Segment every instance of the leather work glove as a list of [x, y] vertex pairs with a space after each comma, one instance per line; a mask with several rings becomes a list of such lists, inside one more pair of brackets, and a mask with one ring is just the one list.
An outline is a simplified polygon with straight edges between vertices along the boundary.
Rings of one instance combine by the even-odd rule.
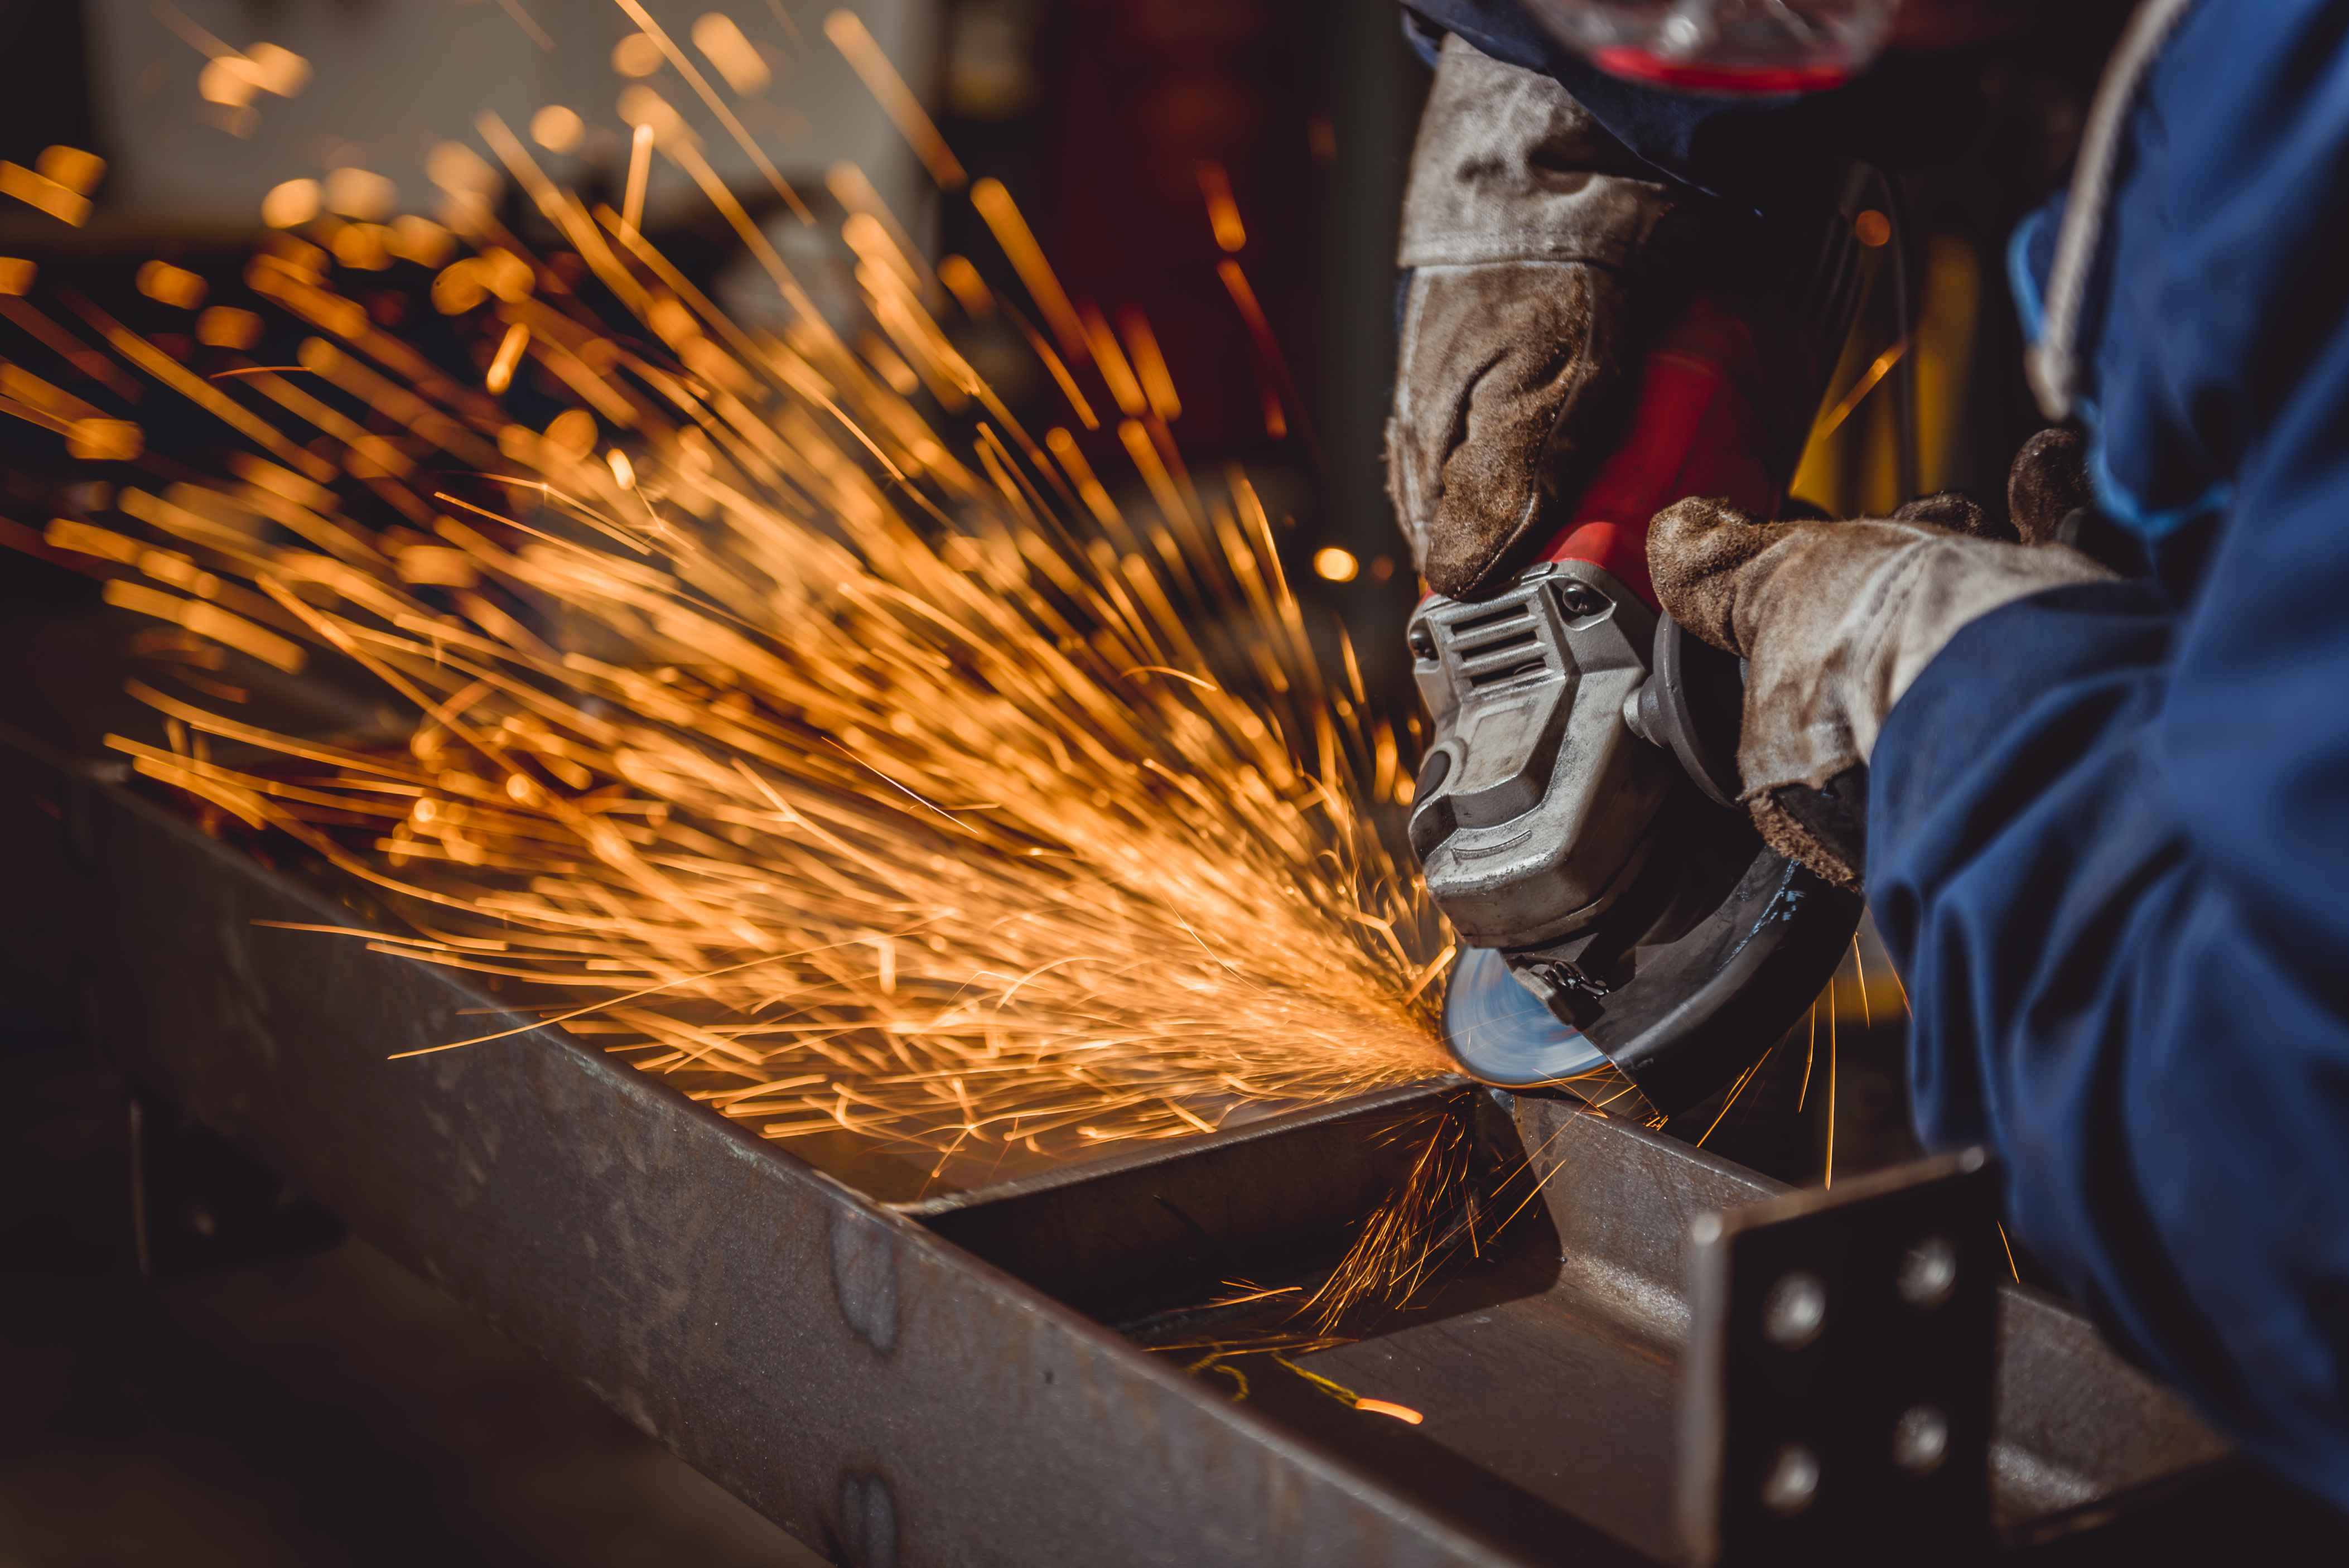
[[1656, 177], [1547, 77], [1492, 59], [1454, 36], [1445, 40], [1418, 136], [1403, 205], [1399, 265], [1410, 270], [1402, 312], [1399, 361], [1387, 449], [1391, 495], [1420, 573], [1438, 593], [1470, 599], [1501, 583], [1547, 541], [1610, 446], [1625, 390], [1640, 359], [1632, 298], [1641, 284], [1673, 267], [1698, 199]]
[[[1841, 886], [1857, 890], [1864, 870], [1865, 768], [1888, 714], [1916, 677], [1961, 627], [2003, 604], [2049, 588], [2108, 579], [2114, 573], [2075, 550], [2052, 542], [2029, 545], [1992, 536], [1979, 508], [1961, 495], [1947, 492], [1911, 503], [1888, 520], [1756, 522], [1724, 503], [1692, 498], [1657, 514], [1649, 533], [1649, 567], [1664, 608], [1691, 633], [1748, 661], [1738, 757], [1744, 800], [1767, 844]], [[2038, 461], [2029, 477], [2041, 492], [2022, 497], [2015, 517], [2028, 538], [2051, 539], [2066, 490], [2061, 461]], [[2014, 494], [2044, 437], [2026, 447], [2010, 487]]]

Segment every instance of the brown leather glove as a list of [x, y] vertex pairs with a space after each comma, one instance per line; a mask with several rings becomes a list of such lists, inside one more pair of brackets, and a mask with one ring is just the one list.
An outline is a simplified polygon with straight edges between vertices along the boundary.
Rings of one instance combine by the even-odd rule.
[[[1917, 676], [1964, 624], [2008, 603], [2048, 588], [2110, 578], [2107, 569], [2062, 544], [2024, 545], [1991, 537], [1972, 502], [1947, 493], [1909, 504], [1892, 519], [1762, 523], [1717, 500], [1687, 500], [1656, 515], [1648, 539], [1651, 573], [1665, 610], [1694, 634], [1748, 661], [1739, 751], [1743, 799], [1771, 847], [1847, 888], [1860, 886], [1865, 810], [1864, 769], [1886, 717]], [[2042, 538], [2038, 511], [2024, 521]]]
[[1391, 494], [1420, 572], [1439, 593], [1471, 599], [1506, 578], [1557, 531], [1551, 516], [1571, 502], [1607, 450], [1627, 381], [1640, 356], [1633, 322], [1632, 291], [1674, 263], [1692, 199], [1648, 170], [1549, 77], [1489, 58], [1456, 36], [1446, 39], [1420, 129], [1404, 202], [1398, 263], [1409, 270], [1387, 450]]

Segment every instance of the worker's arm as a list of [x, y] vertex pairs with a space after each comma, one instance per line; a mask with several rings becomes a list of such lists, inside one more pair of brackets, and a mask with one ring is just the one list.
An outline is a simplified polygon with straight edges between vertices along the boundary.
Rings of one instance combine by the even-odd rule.
[[2005, 1158], [2016, 1230], [2061, 1278], [2261, 1457], [2349, 1505], [2349, 279], [2336, 261], [2349, 223], [2349, 53], [2336, 5], [2193, 7], [2142, 86], [2116, 171], [2080, 339], [2082, 407], [2098, 438], [2089, 466], [2106, 510], [2157, 539], [2179, 590], [2175, 606], [2147, 588], [2081, 589], [2007, 607], [1961, 631], [1889, 715], [1871, 768], [1869, 892], [1915, 1005], [1915, 1099], [1924, 1130], [1938, 1142], [1986, 1137]]
[[2004, 607], [1962, 630], [1892, 710], [1873, 756], [1869, 808], [1870, 899], [1914, 1008], [1913, 1088], [1922, 1131], [1936, 1143], [1986, 1140], [2005, 1159], [2013, 1224], [2066, 1286], [2191, 1392], [2256, 1454], [2339, 1503], [2349, 1503], [2349, 424], [2337, 402], [2248, 473], [2202, 593], [2182, 620], [2141, 585], [2074, 589]]

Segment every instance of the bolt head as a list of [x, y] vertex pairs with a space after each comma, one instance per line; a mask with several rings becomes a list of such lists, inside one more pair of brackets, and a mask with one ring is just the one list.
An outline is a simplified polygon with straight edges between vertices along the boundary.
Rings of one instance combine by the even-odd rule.
[[1413, 655], [1421, 660], [1433, 661], [1436, 656], [1436, 646], [1432, 629], [1424, 621], [1414, 621], [1407, 631], [1407, 644]]
[[1905, 1253], [1898, 1278], [1898, 1288], [1903, 1300], [1920, 1311], [1936, 1308], [1951, 1298], [1957, 1282], [1958, 1267], [1955, 1248], [1946, 1237], [1936, 1234], [1923, 1240]]
[[1905, 1411], [1896, 1423], [1892, 1441], [1892, 1455], [1897, 1465], [1918, 1477], [1929, 1474], [1940, 1465], [1948, 1453], [1950, 1432], [1948, 1419], [1942, 1412], [1931, 1406], [1920, 1404]]
[[1789, 1442], [1779, 1449], [1761, 1485], [1760, 1497], [1764, 1507], [1782, 1517], [1791, 1517], [1806, 1511], [1816, 1498], [1820, 1478], [1820, 1466], [1816, 1456], [1805, 1445]]
[[1611, 602], [1606, 595], [1588, 584], [1578, 582], [1571, 582], [1562, 586], [1561, 602], [1569, 614], [1578, 618], [1599, 614], [1610, 607]]
[[1776, 1346], [1790, 1350], [1801, 1348], [1816, 1337], [1823, 1327], [1826, 1310], [1826, 1288], [1816, 1275], [1798, 1270], [1781, 1278], [1772, 1287], [1763, 1302], [1763, 1328], [1767, 1338]]

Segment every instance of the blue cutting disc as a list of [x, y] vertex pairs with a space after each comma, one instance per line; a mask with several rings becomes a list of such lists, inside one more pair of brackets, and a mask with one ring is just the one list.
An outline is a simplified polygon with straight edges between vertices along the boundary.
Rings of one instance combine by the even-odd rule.
[[1457, 965], [1445, 1000], [1443, 1021], [1447, 1047], [1467, 1073], [1480, 1081], [1506, 1088], [1522, 1088], [1548, 1083], [1602, 1067], [1608, 1059], [1582, 1033], [1559, 1020], [1511, 975], [1503, 954], [1495, 950], [1467, 949]]

